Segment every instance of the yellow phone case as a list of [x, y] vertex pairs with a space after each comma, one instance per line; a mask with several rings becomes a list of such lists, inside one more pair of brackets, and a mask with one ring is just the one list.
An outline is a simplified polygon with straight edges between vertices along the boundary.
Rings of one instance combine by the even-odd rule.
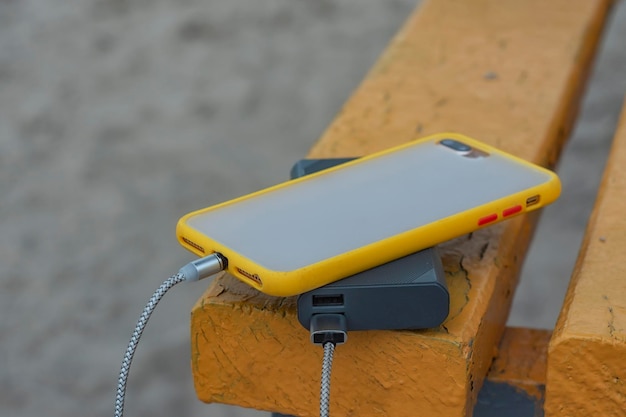
[[[503, 220], [545, 206], [558, 198], [561, 188], [559, 178], [552, 172], [463, 135], [452, 133], [442, 133], [386, 150], [316, 173], [185, 215], [177, 224], [177, 237], [182, 246], [199, 256], [219, 252], [228, 259], [228, 272], [261, 291], [270, 295], [289, 296], [302, 293]], [[360, 219], [363, 226], [358, 233], [365, 234], [371, 228], [385, 226], [385, 220], [394, 224], [400, 216], [394, 215], [394, 204], [419, 207], [418, 211], [432, 207], [439, 211], [426, 223], [334, 254], [317, 256], [314, 252], [324, 249], [326, 234], [329, 246], [342, 235], [333, 235], [334, 227], [323, 232], [311, 246], [302, 232], [289, 235], [289, 229], [318, 231], [323, 223], [332, 222], [332, 217], [307, 226], [307, 217], [315, 218], [320, 210], [306, 209], [314, 204], [330, 204], [346, 193], [324, 194], [325, 187], [332, 188], [340, 178], [346, 178], [347, 173], [340, 170], [351, 170], [352, 178], [345, 192], [362, 187], [360, 197], [366, 198], [369, 184], [383, 196], [391, 215], [386, 217], [386, 208], [376, 209], [379, 215]], [[446, 164], [453, 167], [459, 166], [459, 182], [463, 181], [467, 164], [468, 175], [475, 165], [483, 170], [475, 195], [467, 186], [454, 190], [439, 190], [437, 179], [445, 173], [433, 171]], [[295, 199], [302, 208], [295, 211], [305, 211], [302, 221], [280, 222], [285, 213], [278, 213], [273, 224], [263, 229], [263, 215], [267, 214], [267, 204], [292, 204]], [[412, 196], [410, 188], [393, 189], [394, 184], [376, 183], [384, 180], [386, 171], [396, 170], [405, 179], [407, 171], [420, 179], [425, 196]], [[488, 201], [480, 202], [481, 193], [489, 193], [491, 178], [503, 187], [520, 188]], [[455, 156], [447, 156], [453, 149], [442, 149], [445, 138], [471, 146], [472, 152], [456, 152]], [[290, 263], [287, 257], [303, 254], [311, 254], [313, 261], [289, 267], [276, 267], [282, 256], [286, 266]], [[222, 237], [217, 238], [204, 230], [212, 221], [234, 226], [231, 237], [228, 225], [220, 230]], [[433, 168], [424, 171], [406, 164], [387, 162], [409, 157], [419, 160], [421, 165], [433, 164]], [[307, 187], [318, 193], [312, 202], [293, 197]], [[359, 215], [355, 209], [337, 221], [344, 223]], [[447, 200], [454, 199], [455, 194], [462, 195], [449, 204], [468, 208], [447, 210]], [[365, 185], [360, 179], [358, 169], [370, 176]], [[264, 251], [265, 256], [249, 255], [257, 249]], [[274, 232], [283, 236], [279, 242], [272, 241]], [[424, 188], [424, 176], [434, 176]], [[374, 172], [378, 166], [386, 167], [384, 172]], [[259, 220], [254, 219], [256, 207], [259, 207]], [[258, 225], [260, 232], [247, 234], [247, 230], [255, 230]], [[375, 191], [370, 199], [381, 199]], [[344, 204], [333, 209], [342, 212]], [[409, 225], [411, 218], [402, 220]], [[478, 165], [483, 158], [486, 165]]]

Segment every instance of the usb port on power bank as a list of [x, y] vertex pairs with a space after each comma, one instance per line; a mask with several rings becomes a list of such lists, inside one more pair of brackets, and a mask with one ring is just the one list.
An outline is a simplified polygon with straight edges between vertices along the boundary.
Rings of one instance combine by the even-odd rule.
[[340, 306], [344, 305], [344, 298], [342, 294], [335, 295], [312, 295], [312, 307], [325, 306]]

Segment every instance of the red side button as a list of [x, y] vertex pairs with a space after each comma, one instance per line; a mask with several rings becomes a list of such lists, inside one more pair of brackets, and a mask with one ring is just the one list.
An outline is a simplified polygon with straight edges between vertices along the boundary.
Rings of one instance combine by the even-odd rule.
[[496, 213], [480, 218], [478, 221], [478, 226], [481, 226], [494, 221], [497, 220], [498, 216]]
[[505, 217], [518, 213], [522, 211], [522, 207], [521, 205], [517, 205], [506, 209], [502, 212], [502, 216]]

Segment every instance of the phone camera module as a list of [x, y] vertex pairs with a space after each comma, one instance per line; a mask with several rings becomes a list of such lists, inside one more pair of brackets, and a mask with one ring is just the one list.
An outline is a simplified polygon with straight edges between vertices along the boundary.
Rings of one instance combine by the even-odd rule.
[[444, 139], [439, 142], [440, 144], [460, 153], [468, 153], [472, 151], [471, 147], [461, 142], [451, 139]]

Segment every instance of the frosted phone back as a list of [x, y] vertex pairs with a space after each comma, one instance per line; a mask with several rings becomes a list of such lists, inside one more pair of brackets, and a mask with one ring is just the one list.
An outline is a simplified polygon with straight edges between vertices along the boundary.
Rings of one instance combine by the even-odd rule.
[[[177, 234], [182, 245], [201, 256], [218, 251], [228, 259], [228, 272], [267, 294], [284, 296], [298, 294], [442, 242], [504, 219], [545, 205], [555, 200], [560, 192], [560, 182], [554, 173], [504, 153], [467, 137], [456, 134], [440, 134], [394, 148], [315, 174], [282, 184], [184, 216], [178, 223]], [[470, 152], [461, 152], [440, 143], [445, 138], [472, 148]]]

